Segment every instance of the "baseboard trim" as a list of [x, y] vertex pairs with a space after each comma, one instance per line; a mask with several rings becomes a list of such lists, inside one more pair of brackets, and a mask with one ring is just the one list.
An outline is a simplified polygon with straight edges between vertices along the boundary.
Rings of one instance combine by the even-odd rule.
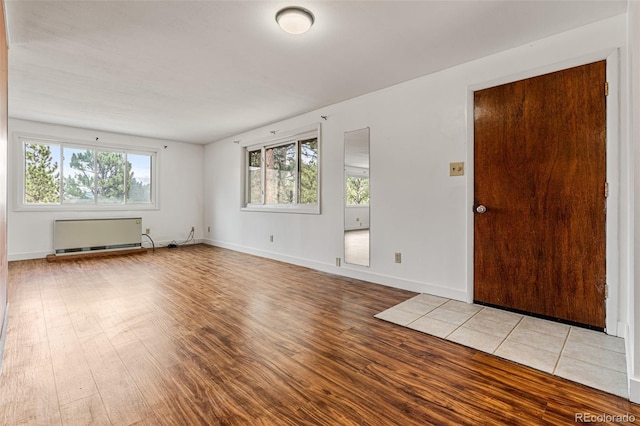
[[52, 251], [42, 252], [17, 253], [11, 254], [10, 252], [7, 256], [7, 259], [9, 262], [36, 259], [42, 259], [47, 257], [48, 255], [53, 254], [53, 249]]
[[636, 404], [640, 404], [640, 379], [634, 377], [630, 377], [629, 382], [629, 400], [634, 403]]
[[446, 288], [435, 284], [414, 281], [377, 273], [367, 271], [346, 265], [339, 267], [331, 263], [323, 263], [293, 256], [285, 255], [268, 251], [216, 240], [204, 239], [203, 243], [209, 245], [227, 249], [305, 267], [323, 272], [331, 273], [337, 275], [410, 291], [418, 293], [426, 293], [437, 296], [463, 301], [467, 301], [467, 295], [465, 291]]
[[[618, 322], [617, 324], [617, 328], [614, 335], [617, 337], [622, 337], [620, 338], [627, 339], [628, 337], [628, 324], [624, 322]], [[614, 333], [609, 333], [608, 329], [606, 334], [612, 334]]]
[[[10, 262], [27, 260], [40, 259], [44, 259], [48, 256], [54, 254], [53, 250], [49, 251], [43, 252], [15, 253], [9, 253], [7, 256], [7, 260]], [[164, 240], [162, 241], [154, 241], [156, 249], [167, 245], [175, 240]], [[152, 249], [152, 245], [151, 242], [145, 239], [142, 243], [143, 248]], [[204, 243], [205, 240], [201, 239], [194, 239], [193, 243], [189, 243], [189, 245], [194, 244]]]
[[60, 262], [90, 258], [97, 258], [128, 255], [147, 254], [147, 249], [143, 247], [133, 249], [120, 249], [99, 251], [74, 253], [61, 255], [52, 254], [47, 256], [46, 258], [48, 262]]

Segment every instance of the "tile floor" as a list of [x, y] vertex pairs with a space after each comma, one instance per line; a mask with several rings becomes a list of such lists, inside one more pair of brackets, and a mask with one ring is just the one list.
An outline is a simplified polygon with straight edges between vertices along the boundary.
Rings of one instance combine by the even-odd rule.
[[374, 317], [461, 344], [583, 384], [623, 397], [628, 398], [624, 339], [598, 332], [483, 306], [471, 304], [425, 294], [421, 294], [379, 313]]

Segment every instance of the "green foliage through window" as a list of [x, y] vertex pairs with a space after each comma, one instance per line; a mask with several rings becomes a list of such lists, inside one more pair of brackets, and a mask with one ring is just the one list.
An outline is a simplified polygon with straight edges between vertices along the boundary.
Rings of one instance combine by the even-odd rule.
[[292, 143], [286, 145], [265, 149], [265, 204], [292, 204], [297, 200], [296, 185], [296, 173], [297, 169], [296, 152], [297, 143]]
[[300, 142], [300, 192], [300, 204], [318, 204], [318, 140], [315, 138]]
[[249, 198], [248, 202], [251, 204], [256, 204], [261, 203], [262, 188], [261, 169], [261, 150], [256, 150], [248, 152], [249, 158]]
[[126, 200], [130, 203], [145, 203], [147, 204], [152, 202], [151, 192], [152, 186], [151, 177], [153, 162], [153, 156], [146, 154], [127, 154], [126, 171], [128, 177], [128, 183], [126, 195]]
[[247, 205], [256, 206], [262, 205], [269, 206], [294, 206], [298, 205], [319, 206], [319, 145], [317, 136], [307, 133], [305, 137], [295, 138], [279, 145], [254, 148], [247, 151]]
[[60, 146], [30, 143], [25, 145], [25, 202], [31, 204], [56, 204], [60, 202], [60, 182], [59, 161], [54, 160], [53, 152], [57, 152], [57, 158], [59, 159]]
[[24, 147], [25, 171], [24, 204], [94, 204], [103, 205], [148, 204], [152, 202], [151, 192], [152, 184], [151, 180], [153, 159], [153, 154], [140, 154], [123, 151], [114, 151], [30, 142], [25, 142]]

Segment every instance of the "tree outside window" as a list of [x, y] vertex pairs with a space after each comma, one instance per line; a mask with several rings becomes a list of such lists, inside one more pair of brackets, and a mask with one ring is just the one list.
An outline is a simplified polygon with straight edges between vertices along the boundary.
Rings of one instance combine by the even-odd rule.
[[284, 137], [277, 141], [258, 146], [247, 148], [245, 152], [245, 193], [244, 208], [276, 212], [297, 212], [318, 214], [320, 210], [319, 179], [320, 175], [319, 152], [319, 126], [289, 137]]
[[152, 158], [150, 155], [138, 154], [127, 154], [127, 176], [129, 176], [129, 183], [126, 196], [127, 202], [134, 203], [151, 203], [152, 199], [151, 195], [152, 183], [151, 179], [152, 167]]
[[249, 195], [248, 204], [261, 204], [262, 195], [261, 160], [261, 150], [255, 150], [248, 153], [249, 159], [249, 186], [248, 197]]
[[25, 164], [25, 179], [24, 196], [25, 204], [95, 204], [102, 205], [145, 204], [151, 203], [151, 177], [153, 155], [130, 153], [119, 151], [110, 151], [27, 142], [24, 146]]
[[[64, 149], [65, 163], [70, 153], [68, 165], [69, 173], [64, 176], [64, 201], [74, 203], [93, 202], [97, 200], [97, 204], [123, 204], [125, 200], [125, 185], [129, 187], [133, 178], [133, 172], [129, 172], [125, 180], [125, 154], [121, 152], [97, 152], [90, 150], [80, 151], [76, 149]], [[131, 169], [129, 163], [127, 169]]]
[[[60, 146], [30, 143], [25, 145], [25, 186], [24, 199], [26, 203], [33, 204], [55, 204], [60, 203], [60, 175], [59, 168]], [[57, 160], [53, 158], [56, 153]]]
[[265, 165], [266, 169], [265, 182], [265, 204], [293, 204], [297, 198], [296, 185], [296, 172], [297, 168], [296, 153], [296, 144], [288, 144], [286, 145], [266, 149], [265, 154]]
[[[117, 152], [70, 149], [63, 149], [65, 164], [64, 191], [64, 203], [76, 203], [121, 204], [128, 202], [146, 203], [150, 202], [150, 180], [147, 184], [136, 178], [132, 163], [126, 160], [126, 155], [122, 152]], [[150, 155], [143, 156], [132, 154], [128, 156], [140, 162], [146, 158], [150, 168]]]
[[300, 204], [318, 204], [318, 140], [315, 138], [300, 142], [300, 175], [299, 182]]
[[68, 148], [63, 148], [63, 191], [64, 195], [63, 200], [64, 203], [95, 203], [95, 176], [94, 169], [95, 165], [94, 150], [88, 150]]

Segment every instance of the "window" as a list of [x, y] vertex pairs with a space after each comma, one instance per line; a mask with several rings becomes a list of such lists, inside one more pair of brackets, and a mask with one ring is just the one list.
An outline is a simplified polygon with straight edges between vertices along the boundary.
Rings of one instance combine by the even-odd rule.
[[60, 158], [60, 147], [56, 145], [29, 143], [24, 145], [25, 171], [24, 202], [28, 204], [59, 204], [61, 199], [60, 196], [60, 174], [59, 170]]
[[319, 213], [319, 132], [318, 129], [288, 137], [259, 146], [253, 146], [246, 149], [246, 195], [244, 208], [249, 210], [256, 209], [274, 211], [293, 211], [305, 213]]
[[300, 169], [299, 190], [300, 196], [298, 201], [302, 204], [306, 204], [313, 205], [318, 203], [318, 140], [315, 138], [300, 142], [299, 159]]
[[126, 198], [130, 203], [143, 203], [147, 204], [152, 202], [152, 165], [154, 157], [148, 154], [127, 154], [127, 163], [126, 175], [130, 184], [127, 189]]
[[80, 208], [97, 207], [103, 208], [123, 206], [131, 207], [137, 205], [142, 208], [154, 205], [154, 184], [152, 179], [156, 154], [152, 152], [131, 151], [122, 149], [111, 149], [103, 147], [93, 147], [21, 138], [24, 166], [22, 207], [47, 206], [74, 207]]
[[262, 189], [261, 166], [261, 150], [255, 150], [248, 153], [249, 159], [249, 196], [247, 200], [249, 204], [261, 204]]
[[292, 143], [286, 145], [265, 149], [265, 199], [264, 203], [268, 205], [287, 204], [294, 204], [297, 200], [296, 186], [297, 164], [296, 157], [297, 143]]

